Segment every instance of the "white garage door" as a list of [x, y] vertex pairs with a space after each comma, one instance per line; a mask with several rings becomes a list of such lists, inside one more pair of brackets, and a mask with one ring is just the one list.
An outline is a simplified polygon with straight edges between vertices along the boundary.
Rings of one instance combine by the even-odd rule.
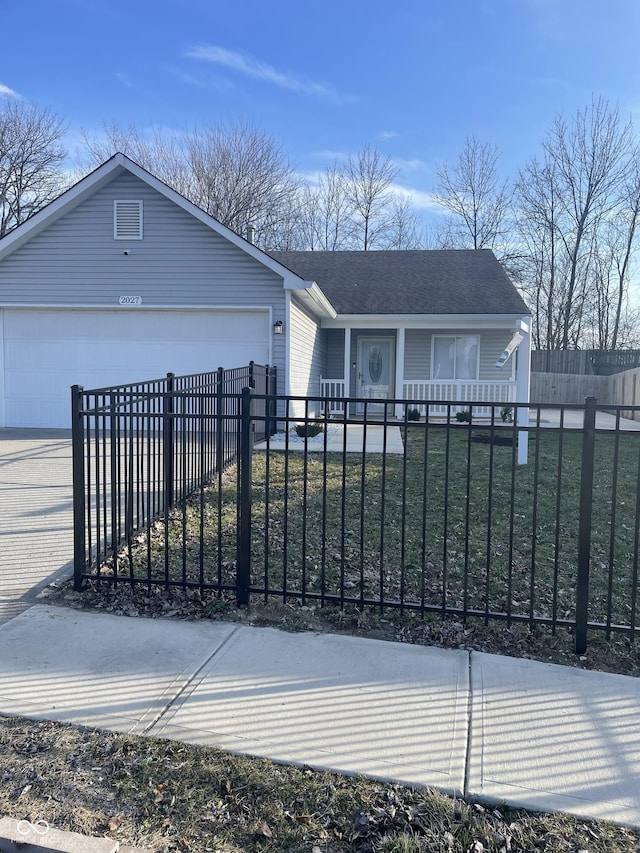
[[68, 427], [70, 423], [70, 386], [77, 383], [88, 389], [163, 377], [169, 370], [178, 375], [246, 365], [251, 360], [264, 364], [269, 361], [269, 315], [267, 311], [200, 311], [102, 310], [29, 310], [6, 309], [3, 313], [4, 391], [5, 425], [27, 427]]

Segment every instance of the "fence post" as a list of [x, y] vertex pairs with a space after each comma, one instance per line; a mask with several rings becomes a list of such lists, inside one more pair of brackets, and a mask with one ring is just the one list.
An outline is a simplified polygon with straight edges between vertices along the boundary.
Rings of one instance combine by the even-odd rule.
[[174, 373], [168, 372], [166, 379], [166, 385], [164, 398], [163, 437], [165, 478], [164, 479], [165, 505], [163, 510], [167, 511], [173, 507], [174, 467], [174, 399], [173, 395], [174, 391]]
[[220, 472], [223, 466], [223, 446], [226, 424], [224, 417], [224, 399], [223, 395], [224, 387], [224, 369], [219, 367], [217, 373], [216, 402], [216, 458], [215, 471]]
[[271, 367], [267, 364], [265, 367], [264, 390], [265, 397], [264, 406], [264, 413], [265, 417], [264, 428], [264, 438], [266, 439], [273, 435], [271, 418], [272, 412], [272, 402], [270, 398], [271, 392]]
[[587, 397], [585, 401], [581, 469], [578, 548], [578, 568], [576, 602], [576, 619], [575, 650], [576, 654], [583, 654], [587, 647], [587, 630], [589, 595], [589, 583], [593, 494], [596, 406], [597, 401], [595, 397]]
[[276, 434], [277, 430], [277, 423], [276, 419], [277, 415], [277, 402], [275, 398], [277, 394], [277, 366], [273, 365], [270, 369], [269, 382], [269, 388], [268, 393], [274, 397], [269, 403], [270, 409], [270, 435], [272, 436]]
[[252, 444], [251, 387], [242, 388], [240, 428], [241, 427], [239, 460], [240, 472], [240, 489], [239, 502], [240, 512], [237, 553], [236, 580], [236, 596], [238, 605], [248, 605], [251, 568], [251, 526], [252, 488], [252, 464], [253, 448]]
[[85, 477], [84, 454], [84, 436], [81, 407], [82, 386], [73, 385], [71, 389], [72, 433], [72, 467], [73, 501], [74, 549], [74, 591], [80, 591], [86, 562], [85, 514]]
[[120, 488], [119, 467], [121, 459], [120, 446], [119, 411], [119, 397], [116, 405], [116, 390], [112, 388], [109, 392], [109, 433], [110, 455], [110, 478], [111, 504], [110, 509], [111, 531], [111, 547], [114, 557], [114, 585], [117, 581], [117, 548], [119, 540], [121, 514], [120, 497]]

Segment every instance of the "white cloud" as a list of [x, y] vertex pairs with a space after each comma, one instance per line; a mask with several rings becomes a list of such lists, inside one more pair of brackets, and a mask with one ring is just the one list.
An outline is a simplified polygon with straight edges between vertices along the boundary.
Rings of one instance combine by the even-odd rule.
[[395, 184], [391, 189], [398, 195], [409, 199], [414, 207], [418, 209], [432, 211], [441, 211], [441, 209], [430, 193], [411, 187], [407, 187]]
[[293, 73], [279, 71], [272, 66], [257, 59], [250, 55], [213, 45], [198, 45], [189, 49], [185, 55], [189, 58], [214, 63], [252, 78], [264, 81], [285, 89], [303, 94], [327, 98], [333, 100], [347, 100], [325, 85], [311, 81]]
[[394, 164], [403, 172], [430, 172], [430, 167], [426, 162], [418, 158], [410, 159], [406, 159], [394, 157], [393, 160]]
[[317, 159], [321, 159], [328, 162], [347, 160], [350, 154], [345, 151], [334, 150], [330, 149], [320, 149], [312, 152], [311, 156]]
[[203, 77], [192, 74], [175, 67], [170, 66], [166, 68], [167, 72], [181, 82], [189, 86], [209, 90], [224, 92], [228, 92], [233, 90], [235, 86], [231, 81], [220, 78], [212, 80], [210, 77]]
[[[425, 191], [413, 187], [396, 184], [392, 184], [390, 188], [391, 192], [400, 198], [408, 198], [414, 208], [424, 211], [442, 213], [442, 208], [433, 198], [431, 194]], [[317, 187], [326, 173], [324, 170], [300, 170], [297, 174], [302, 181], [311, 187]]]
[[382, 140], [380, 141], [385, 141], [389, 140], [393, 138], [399, 137], [400, 133], [393, 131], [382, 131], [377, 135], [377, 139]]
[[0, 83], [0, 97], [4, 96], [9, 97], [22, 98], [17, 92], [6, 86]]

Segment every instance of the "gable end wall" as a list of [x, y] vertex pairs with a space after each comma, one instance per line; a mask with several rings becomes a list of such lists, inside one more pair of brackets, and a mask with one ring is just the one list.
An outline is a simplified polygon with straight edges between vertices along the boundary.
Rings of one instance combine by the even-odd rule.
[[[54, 223], [0, 263], [0, 306], [107, 307], [128, 311], [136, 307], [119, 307], [119, 296], [141, 296], [143, 310], [161, 306], [199, 307], [270, 308], [275, 316], [285, 316], [285, 295], [280, 277], [133, 175], [128, 173], [120, 176]], [[144, 213], [143, 240], [114, 240], [114, 200], [142, 200]], [[285, 367], [285, 336], [274, 336], [273, 341], [273, 360], [283, 376]]]

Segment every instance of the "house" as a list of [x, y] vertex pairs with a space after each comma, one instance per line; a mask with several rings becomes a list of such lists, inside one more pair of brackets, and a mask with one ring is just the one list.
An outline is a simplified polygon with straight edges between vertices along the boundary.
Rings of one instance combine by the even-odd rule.
[[[252, 361], [277, 365], [279, 393], [299, 395], [357, 395], [375, 400], [386, 398], [528, 401], [529, 384], [529, 310], [490, 251], [337, 252], [266, 253], [227, 228], [122, 154], [117, 154], [0, 241], [0, 427], [68, 427], [70, 422], [70, 385], [93, 388], [157, 378], [171, 371], [182, 374], [242, 365]], [[519, 351], [503, 368], [494, 366], [509, 343]]]
[[[508, 403], [529, 401], [530, 348], [528, 308], [491, 251], [444, 250], [412, 251], [272, 252], [271, 256], [306, 280], [316, 281], [336, 313], [322, 320], [317, 360], [323, 365], [320, 381], [321, 394], [374, 399], [387, 397], [408, 400], [450, 400]], [[518, 356], [498, 362], [505, 350], [518, 348]], [[374, 412], [376, 403], [367, 404], [368, 412]], [[436, 415], [443, 407], [429, 407]]]

